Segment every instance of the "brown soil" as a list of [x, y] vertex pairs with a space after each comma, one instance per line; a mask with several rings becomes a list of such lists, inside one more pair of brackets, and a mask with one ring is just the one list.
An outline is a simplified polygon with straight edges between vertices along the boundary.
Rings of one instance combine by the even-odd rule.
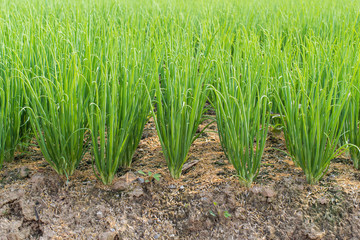
[[[15, 162], [6, 164], [0, 174], [0, 239], [169, 239], [360, 239], [360, 172], [353, 168], [349, 159], [345, 157], [335, 159], [328, 173], [317, 186], [308, 186], [301, 169], [297, 168], [285, 154], [275, 149], [286, 150], [282, 135], [269, 134], [260, 174], [257, 180], [250, 189], [242, 187], [234, 175], [234, 169], [226, 160], [221, 148], [214, 124], [196, 141], [191, 149], [188, 162], [193, 164], [188, 166], [180, 180], [174, 180], [170, 178], [153, 123], [150, 119], [144, 131], [143, 137], [135, 155], [132, 169], [120, 170], [112, 186], [105, 186], [94, 176], [90, 156], [86, 156], [78, 170], [69, 182], [59, 177], [43, 159], [40, 150], [35, 146], [30, 148], [28, 152], [19, 154]], [[136, 171], [161, 173], [160, 181], [146, 178]]]

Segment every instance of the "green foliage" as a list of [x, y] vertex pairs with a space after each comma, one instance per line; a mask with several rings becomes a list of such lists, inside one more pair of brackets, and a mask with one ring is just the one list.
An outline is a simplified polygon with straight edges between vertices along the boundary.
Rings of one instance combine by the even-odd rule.
[[[58, 174], [68, 176], [72, 175], [82, 158], [85, 152], [87, 143], [85, 138], [87, 122], [85, 112], [89, 99], [86, 94], [87, 90], [86, 82], [80, 74], [76, 62], [78, 61], [76, 54], [63, 61], [62, 65], [57, 65], [57, 75], [47, 79], [45, 72], [43, 77], [37, 77], [32, 79], [24, 78], [26, 96], [29, 107], [27, 108], [30, 116], [30, 121], [35, 133], [36, 139], [45, 158]], [[47, 69], [45, 65], [43, 70]]]
[[[114, 175], [119, 167], [128, 167], [131, 165], [132, 157], [139, 143], [146, 122], [150, 113], [150, 109], [153, 92], [152, 90], [154, 82], [157, 79], [156, 74], [157, 65], [153, 55], [151, 38], [152, 28], [146, 33], [132, 27], [128, 27], [124, 26], [123, 32], [111, 31], [108, 33], [104, 32], [102, 40], [104, 45], [107, 43], [106, 38], [107, 34], [114, 37], [108, 46], [109, 52], [104, 52], [100, 53], [104, 62], [98, 63], [101, 67], [96, 78], [90, 83], [92, 101], [88, 115], [93, 147], [93, 154], [99, 175], [104, 184], [109, 184], [112, 182]], [[136, 36], [136, 39], [128, 38], [132, 35]]]
[[[350, 104], [350, 111], [349, 109], [348, 114], [346, 117], [346, 135], [349, 143], [354, 145], [350, 147], [350, 154], [355, 168], [360, 170], [360, 114], [360, 91], [359, 87], [360, 85], [360, 81], [355, 81], [353, 84], [351, 97], [349, 102]], [[359, 78], [355, 79], [358, 80]]]
[[232, 216], [227, 210], [223, 211], [220, 209], [217, 202], [213, 202], [213, 204], [216, 210], [215, 211], [215, 212], [211, 210], [209, 210], [210, 215], [214, 217], [218, 217], [222, 216], [226, 218], [230, 218]]
[[[6, 147], [5, 149], [6, 142], [6, 138], [8, 134], [9, 116], [8, 118], [9, 112], [9, 108], [5, 97], [5, 93], [4, 89], [0, 87], [0, 167], [1, 169], [5, 156]], [[3, 83], [3, 79], [0, 79], [0, 82]]]
[[137, 172], [142, 175], [147, 177], [148, 178], [144, 181], [147, 183], [151, 182], [153, 178], [154, 179], [157, 181], [160, 181], [161, 174], [157, 173], [152, 173], [150, 170], [146, 175], [146, 173], [140, 170]]
[[[169, 39], [161, 50], [162, 57], [160, 62], [159, 71], [160, 80], [156, 84], [156, 97], [155, 104], [156, 108], [154, 116], [158, 134], [171, 176], [176, 179], [180, 177], [183, 164], [187, 161], [189, 149], [199, 134], [196, 134], [199, 124], [203, 121], [204, 108], [208, 91], [207, 84], [211, 78], [209, 73], [211, 65], [209, 57], [209, 52], [212, 40], [212, 36], [205, 32], [202, 35], [198, 36], [193, 26], [181, 19], [173, 19], [174, 23], [167, 28], [163, 29], [163, 39]], [[182, 29], [178, 28], [177, 24], [185, 24]]]
[[[5, 47], [5, 43], [10, 46], [15, 43], [13, 39], [2, 39], [0, 38], [0, 170], [4, 160], [7, 161], [12, 161], [16, 150], [27, 143], [29, 138], [30, 128], [28, 123], [29, 117], [23, 109], [25, 106], [25, 100], [22, 88], [22, 73], [20, 69], [21, 62], [17, 54], [13, 49]], [[7, 29], [0, 28], [0, 36], [5, 35]], [[12, 37], [16, 33], [11, 33]]]
[[175, 0], [135, 1], [121, 0], [95, 1], [47, 0], [2, 0], [0, 4], [0, 165], [14, 158], [14, 153], [31, 138], [31, 128], [45, 158], [59, 174], [72, 175], [90, 145], [96, 175], [106, 184], [110, 184], [119, 167], [129, 167], [141, 137], [144, 126], [152, 111], [161, 145], [171, 176], [178, 179], [192, 144], [199, 135], [197, 131], [206, 111], [205, 102], [210, 100], [216, 109], [221, 144], [229, 160], [233, 164], [242, 183], [249, 186], [259, 172], [269, 120], [275, 131], [284, 131], [288, 150], [298, 166], [302, 167], [309, 182], [314, 184], [325, 174], [332, 159], [344, 150], [346, 146], [338, 147], [340, 138], [351, 146], [350, 153], [355, 166], [359, 168], [359, 87], [360, 40], [359, 1], [321, 0], [317, 1], [303, 0], [248, 1], [242, 0], [208, 1]]
[[[293, 63], [284, 63], [284, 67], [279, 90], [277, 97], [281, 107], [280, 109], [284, 122], [284, 131], [287, 147], [289, 152], [296, 164], [302, 168], [309, 184], [315, 184], [322, 178], [329, 168], [330, 161], [341, 153], [344, 146], [337, 150], [337, 148], [342, 131], [344, 126], [345, 118], [342, 112], [347, 112], [349, 107], [348, 103], [349, 97], [349, 91], [341, 86], [341, 82], [333, 76], [330, 63], [320, 63], [321, 59], [315, 59], [321, 55], [309, 54], [302, 68]], [[311, 65], [318, 62], [316, 69]], [[294, 70], [290, 70], [291, 65]]]
[[[270, 107], [268, 93], [268, 79], [265, 78], [268, 74], [267, 60], [262, 57], [259, 43], [255, 39], [245, 43], [239, 40], [223, 46], [228, 51], [223, 53], [217, 60], [217, 83], [214, 87], [216, 98], [214, 106], [216, 111], [217, 123], [221, 144], [228, 159], [234, 167], [237, 173], [238, 178], [242, 184], [249, 187], [256, 177], [259, 171], [261, 160], [265, 145], [270, 117], [269, 113]], [[242, 58], [242, 55], [248, 55], [246, 59]], [[234, 39], [234, 36], [229, 36], [230, 39]], [[233, 54], [229, 53], [232, 48]]]

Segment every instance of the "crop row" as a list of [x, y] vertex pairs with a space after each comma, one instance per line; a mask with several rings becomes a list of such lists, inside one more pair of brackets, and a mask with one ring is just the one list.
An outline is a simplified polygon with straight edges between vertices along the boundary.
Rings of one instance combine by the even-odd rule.
[[179, 179], [191, 145], [201, 133], [197, 132], [199, 126], [207, 117], [207, 100], [215, 110], [220, 142], [227, 158], [235, 168], [237, 176], [242, 184], [249, 187], [259, 172], [269, 126], [284, 132], [288, 152], [297, 166], [302, 168], [310, 185], [318, 182], [328, 170], [331, 160], [345, 152], [349, 152], [355, 167], [360, 169], [360, 95], [359, 4], [355, 1], [295, 1], [275, 0], [270, 5], [265, 1], [177, 1], [98, 1], [90, 2], [82, 1], [30, 0], [26, 2], [5, 0], [0, 7], [0, 166], [14, 158], [15, 151], [25, 147], [31, 138], [35, 137], [45, 159], [59, 175], [71, 176], [87, 151], [91, 151], [98, 178], [105, 184], [111, 184], [118, 167], [129, 167], [142, 135], [143, 129], [150, 116], [154, 118], [158, 135], [171, 176]]

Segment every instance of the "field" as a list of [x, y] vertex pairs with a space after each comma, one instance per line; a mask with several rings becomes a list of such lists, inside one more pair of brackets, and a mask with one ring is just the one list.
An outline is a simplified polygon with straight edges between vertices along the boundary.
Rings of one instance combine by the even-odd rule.
[[360, 239], [360, 35], [360, 1], [265, 0], [133, 1], [120, 0], [90, 1], [49, 0], [3, 0], [0, 6], [0, 239]]

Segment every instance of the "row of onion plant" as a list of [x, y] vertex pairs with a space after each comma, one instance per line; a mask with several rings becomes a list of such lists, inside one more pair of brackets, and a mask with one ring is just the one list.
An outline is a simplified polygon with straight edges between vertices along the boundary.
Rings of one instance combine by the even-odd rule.
[[[258, 175], [265, 146], [270, 117], [269, 113], [271, 106], [269, 95], [268, 67], [267, 59], [262, 56], [259, 42], [257, 40], [256, 36], [252, 36], [248, 39], [244, 40], [246, 32], [238, 32], [237, 38], [233, 34], [229, 34], [221, 47], [224, 51], [220, 57], [216, 60], [216, 81], [213, 88], [216, 97], [214, 103], [216, 114], [217, 125], [221, 144], [227, 158], [234, 167], [236, 171], [236, 175], [242, 184], [249, 187]], [[231, 48], [235, 49], [231, 54]]]
[[[151, 40], [151, 35], [153, 31], [150, 26], [147, 33], [135, 28], [125, 27], [125, 33], [121, 34], [116, 30], [108, 32], [104, 31], [103, 39], [105, 40], [107, 35], [118, 36], [118, 39], [114, 38], [107, 42], [102, 42], [103, 48], [100, 58], [105, 60], [100, 62], [98, 72], [95, 79], [91, 80], [90, 87], [92, 101], [88, 113], [89, 125], [93, 146], [93, 154], [99, 177], [105, 184], [110, 184], [119, 167], [130, 167], [133, 156], [141, 138], [144, 126], [150, 114], [150, 109], [153, 92], [152, 90], [155, 80], [158, 80], [157, 71], [157, 63]], [[135, 39], [130, 39], [131, 34], [138, 37]]]
[[30, 139], [30, 132], [29, 117], [24, 109], [25, 105], [25, 98], [22, 89], [22, 73], [21, 69], [22, 63], [19, 52], [20, 48], [17, 43], [18, 33], [10, 30], [15, 26], [10, 26], [10, 21], [0, 20], [4, 23], [0, 29], [0, 41], [0, 170], [4, 160], [8, 162], [13, 160], [17, 150], [24, 150]]
[[[168, 26], [164, 24], [161, 42], [157, 43], [164, 46], [158, 50], [160, 56], [159, 75], [159, 81], [156, 82], [156, 95], [154, 117], [159, 138], [163, 151], [171, 176], [176, 179], [181, 176], [182, 168], [188, 157], [188, 153], [192, 144], [202, 132], [196, 133], [200, 124], [204, 120], [203, 114], [206, 110], [204, 107], [206, 102], [209, 89], [208, 84], [211, 78], [210, 70], [212, 66], [210, 55], [211, 47], [214, 36], [209, 32], [205, 31], [200, 35], [191, 23], [191, 19], [175, 19], [171, 20], [175, 23]], [[180, 25], [184, 27], [179, 28]]]
[[[293, 56], [289, 56], [282, 58], [278, 70], [279, 78], [278, 89], [276, 97], [277, 101], [280, 105], [280, 112], [283, 120], [284, 132], [287, 148], [291, 157], [294, 161], [304, 172], [307, 180], [309, 184], [315, 184], [325, 175], [329, 168], [331, 160], [338, 156], [342, 153], [346, 146], [338, 146], [345, 124], [346, 114], [349, 108], [349, 89], [345, 81], [340, 81], [341, 67], [336, 66], [329, 56], [335, 50], [330, 48], [326, 49], [321, 47], [321, 40], [307, 39], [297, 46], [302, 46], [302, 49], [295, 51]], [[294, 61], [294, 59], [301, 59], [301, 62]]]
[[[33, 40], [32, 51], [29, 52], [28, 57], [37, 59], [35, 71], [23, 75], [24, 89], [28, 106], [27, 111], [30, 116], [30, 121], [38, 143], [45, 159], [58, 174], [68, 176], [72, 175], [84, 155], [87, 146], [85, 137], [87, 122], [85, 111], [89, 103], [88, 85], [80, 70], [81, 68], [80, 64], [81, 60], [79, 56], [72, 45], [67, 43], [67, 39], [55, 38], [51, 38], [52, 42], [44, 42], [41, 38]], [[43, 40], [54, 34], [50, 28], [45, 31], [39, 31], [38, 34], [43, 35]], [[72, 27], [60, 29], [70, 36], [73, 30]]]
[[[18, 145], [27, 137], [30, 125], [45, 159], [56, 172], [67, 177], [72, 175], [89, 147], [96, 174], [103, 183], [110, 184], [120, 167], [127, 168], [131, 165], [133, 155], [139, 143], [145, 123], [152, 113], [166, 162], [172, 177], [179, 178], [193, 142], [200, 136], [199, 126], [205, 118], [205, 104], [208, 99], [215, 108], [221, 144], [240, 181], [248, 187], [259, 173], [270, 117], [275, 115], [284, 132], [288, 152], [298, 166], [302, 168], [309, 183], [316, 183], [328, 170], [330, 161], [351, 145], [350, 151], [355, 167], [359, 168], [359, 97], [358, 80], [359, 58], [358, 15], [355, 1], [346, 6], [337, 1], [323, 0], [302, 5], [294, 1], [275, 0], [274, 9], [268, 10], [266, 0], [239, 3], [231, 0], [210, 4], [206, 1], [139, 1], [87, 1], [19, 0], [5, 0], [0, 3], [0, 164], [6, 159], [11, 160]], [[339, 147], [341, 137], [349, 143]]]

